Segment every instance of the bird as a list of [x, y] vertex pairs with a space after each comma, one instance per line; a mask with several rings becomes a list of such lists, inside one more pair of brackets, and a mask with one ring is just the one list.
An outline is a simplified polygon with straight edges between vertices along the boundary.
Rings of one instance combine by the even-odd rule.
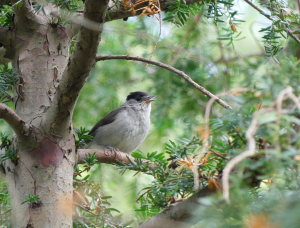
[[118, 150], [126, 153], [130, 153], [136, 150], [139, 146], [145, 139], [148, 133], [150, 126], [150, 122], [151, 104], [154, 100], [155, 96], [151, 96], [145, 92], [137, 91], [136, 92], [132, 92], [128, 95], [124, 104], [115, 109], [111, 111], [96, 123], [89, 133], [94, 138], [87, 144], [87, 148], [94, 149], [99, 149], [108, 148], [114, 151]]

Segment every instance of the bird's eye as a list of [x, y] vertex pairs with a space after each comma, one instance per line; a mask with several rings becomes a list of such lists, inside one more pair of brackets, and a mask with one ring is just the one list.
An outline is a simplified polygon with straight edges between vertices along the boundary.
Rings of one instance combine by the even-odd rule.
[[141, 101], [141, 98], [138, 98], [135, 100], [140, 101]]

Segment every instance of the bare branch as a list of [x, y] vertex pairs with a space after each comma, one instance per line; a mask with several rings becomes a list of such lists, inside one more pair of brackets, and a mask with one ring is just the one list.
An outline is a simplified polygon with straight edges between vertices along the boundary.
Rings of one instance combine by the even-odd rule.
[[[118, 161], [129, 164], [131, 164], [129, 160], [129, 159], [134, 162], [136, 162], [136, 158], [133, 157], [129, 154], [119, 151], [115, 152], [109, 149], [79, 149], [77, 150], [78, 158], [78, 164], [82, 164], [85, 162], [82, 160], [87, 158], [85, 157], [89, 154], [93, 155], [95, 152], [95, 155], [99, 163], [112, 164], [119, 164]], [[150, 164], [149, 167], [150, 169], [155, 167], [154, 165]], [[146, 163], [146, 161], [143, 160], [141, 161]]]
[[180, 76], [181, 77], [194, 87], [200, 91], [204, 94], [211, 98], [214, 98], [216, 101], [218, 103], [225, 108], [231, 108], [229, 105], [219, 98], [215, 96], [215, 95], [208, 91], [203, 87], [198, 84], [189, 77], [188, 75], [181, 71], [171, 66], [162, 63], [157, 61], [151, 60], [141, 57], [136, 57], [125, 55], [104, 55], [102, 56], [98, 56], [94, 59], [97, 61], [100, 61], [116, 59], [123, 59], [128, 60], [139, 61], [158, 66], [168, 70]]
[[87, 0], [85, 3], [84, 17], [92, 21], [99, 23], [99, 31], [93, 31], [83, 27], [81, 27], [74, 50], [69, 60], [69, 62], [63, 74], [58, 88], [54, 97], [53, 102], [44, 120], [47, 126], [55, 132], [63, 129], [67, 129], [71, 123], [72, 114], [78, 97], [92, 68], [95, 56], [96, 56], [106, 14], [108, 4], [108, 0]]
[[211, 190], [207, 187], [205, 187], [187, 199], [181, 202], [173, 204], [168, 208], [144, 222], [136, 228], [164, 228], [168, 227], [177, 228], [186, 228], [190, 227], [203, 219], [198, 217], [200, 216], [196, 216], [196, 209], [202, 204], [198, 202], [200, 198], [208, 196], [215, 192], [217, 190]]
[[[279, 19], [277, 18], [273, 18], [272, 15], [268, 14], [269, 13], [265, 11], [258, 6], [250, 0], [243, 0], [259, 12], [264, 16], [273, 22], [274, 22]], [[293, 33], [289, 28], [283, 25], [279, 24], [279, 26], [285, 30], [299, 45], [300, 43], [300, 41]]]
[[18, 137], [21, 138], [24, 136], [28, 136], [29, 134], [30, 127], [26, 124], [22, 120], [11, 108], [6, 105], [2, 103], [0, 103], [0, 119], [3, 119], [11, 126]]

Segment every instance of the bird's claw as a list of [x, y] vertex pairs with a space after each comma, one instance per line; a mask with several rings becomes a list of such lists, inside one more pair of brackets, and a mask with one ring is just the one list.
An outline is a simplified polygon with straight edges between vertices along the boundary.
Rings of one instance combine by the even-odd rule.
[[105, 146], [106, 148], [111, 150], [111, 151], [115, 153], [115, 157], [117, 157], [119, 150], [115, 148], [109, 146]]

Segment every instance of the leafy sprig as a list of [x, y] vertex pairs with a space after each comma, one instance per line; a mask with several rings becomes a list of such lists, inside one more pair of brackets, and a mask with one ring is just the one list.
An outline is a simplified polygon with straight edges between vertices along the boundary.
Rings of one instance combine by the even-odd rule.
[[196, 16], [196, 12], [201, 10], [200, 5], [199, 3], [195, 3], [190, 5], [187, 5], [181, 2], [181, 0], [176, 0], [178, 1], [170, 1], [165, 4], [171, 5], [168, 7], [168, 11], [165, 18], [163, 20], [174, 24], [178, 27], [180, 27], [184, 25], [187, 21], [188, 18], [192, 15], [192, 16]]
[[80, 148], [81, 148], [87, 145], [87, 142], [92, 140], [93, 138], [93, 136], [89, 135], [86, 134], [90, 132], [90, 131], [85, 129], [85, 128], [80, 127], [80, 129], [75, 129], [75, 132], [77, 135], [76, 146]]
[[18, 72], [14, 72], [5, 62], [3, 66], [0, 66], [0, 102], [4, 103], [10, 101], [12, 101], [12, 97], [10, 93], [12, 92], [14, 87], [18, 84], [19, 84], [20, 74], [19, 76]]

